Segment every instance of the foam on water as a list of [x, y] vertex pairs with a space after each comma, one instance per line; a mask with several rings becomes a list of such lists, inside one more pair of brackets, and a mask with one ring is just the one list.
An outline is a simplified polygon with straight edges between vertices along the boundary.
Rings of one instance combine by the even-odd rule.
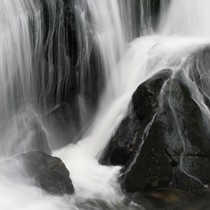
[[[101, 55], [106, 77], [106, 84], [95, 119], [83, 139], [76, 144], [71, 144], [58, 151], [54, 151], [53, 155], [60, 157], [69, 169], [76, 193], [73, 197], [55, 197], [48, 195], [34, 185], [33, 180], [24, 180], [21, 164], [14, 163], [8, 168], [0, 168], [0, 209], [7, 210], [32, 209], [49, 209], [53, 210], [68, 209], [79, 209], [76, 203], [77, 198], [86, 199], [103, 199], [112, 207], [111, 203], [119, 203], [123, 196], [118, 181], [120, 167], [112, 167], [102, 166], [98, 163], [98, 159], [106, 146], [111, 136], [125, 115], [132, 95], [138, 85], [154, 74], [163, 69], [170, 68], [175, 72], [182, 68], [187, 71], [186, 63], [193, 52], [210, 43], [208, 39], [202, 38], [210, 35], [209, 13], [210, 5], [208, 0], [173, 0], [166, 14], [162, 14], [162, 19], [158, 35], [147, 36], [139, 38], [128, 44], [132, 35], [131, 27], [127, 28], [130, 16], [125, 14], [126, 1], [116, 0], [85, 0], [76, 4], [84, 25], [86, 24], [85, 13], [90, 14], [91, 25], [87, 24], [85, 28], [90, 31]], [[20, 0], [15, 2], [8, 0], [4, 0], [0, 7], [0, 43], [1, 47], [0, 52], [0, 121], [2, 125], [9, 114], [24, 120], [31, 113], [41, 125], [41, 119], [33, 107], [28, 109], [22, 109], [23, 113], [16, 113], [14, 91], [14, 87], [18, 87], [20, 97], [26, 101], [32, 97], [34, 85], [31, 75], [31, 41], [29, 37], [28, 15], [31, 11], [25, 2]], [[9, 136], [16, 136], [18, 132], [14, 122], [9, 125], [10, 130], [6, 132], [5, 139]], [[17, 75], [19, 83], [14, 85], [14, 79]], [[23, 128], [27, 128], [27, 123], [23, 124]], [[188, 36], [195, 36], [198, 38], [192, 38]], [[21, 185], [17, 179], [21, 179]], [[143, 8], [143, 1], [140, 7]], [[4, 146], [5, 150], [10, 149]], [[166, 0], [161, 0], [164, 4]], [[9, 173], [13, 176], [5, 175]], [[184, 37], [176, 36], [183, 35]]]

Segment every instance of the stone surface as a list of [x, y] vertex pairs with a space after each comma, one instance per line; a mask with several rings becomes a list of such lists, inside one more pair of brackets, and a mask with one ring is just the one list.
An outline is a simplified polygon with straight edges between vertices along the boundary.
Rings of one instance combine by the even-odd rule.
[[17, 157], [16, 159], [24, 164], [28, 176], [35, 179], [37, 185], [44, 190], [51, 194], [55, 194], [59, 195], [68, 194], [70, 195], [74, 193], [74, 188], [71, 181], [69, 172], [64, 164], [59, 158], [51, 156], [42, 152], [31, 152], [24, 154]]
[[[121, 180], [123, 188], [126, 192], [131, 193], [164, 187], [173, 187], [184, 190], [195, 191], [202, 191], [210, 182], [210, 133], [208, 128], [210, 125], [209, 119], [205, 116], [208, 116], [207, 106], [203, 106], [202, 95], [197, 94], [197, 90], [194, 82], [189, 79], [183, 71], [178, 71], [171, 77], [171, 70], [163, 70], [149, 79], [138, 87], [133, 96], [129, 111], [127, 116], [122, 122], [114, 135], [101, 160], [102, 164], [123, 165]], [[196, 82], [200, 88], [198, 81]], [[203, 92], [207, 90], [203, 88]]]
[[100, 162], [104, 164], [119, 165], [129, 165], [138, 149], [140, 144], [143, 143], [144, 132], [147, 126], [150, 122], [157, 111], [159, 104], [159, 94], [164, 83], [171, 75], [171, 70], [162, 70], [160, 74], [155, 75], [150, 79], [139, 86], [133, 95], [132, 103], [130, 104], [128, 114], [126, 118], [122, 122], [114, 135], [111, 140], [105, 152], [100, 161]]
[[[153, 121], [149, 129], [143, 145], [141, 149], [137, 155], [136, 160], [125, 173], [124, 185], [127, 192], [134, 192], [154, 188], [172, 186], [186, 190], [195, 191], [205, 189], [204, 185], [210, 182], [210, 154], [209, 149], [210, 135], [208, 129], [209, 123], [205, 121], [202, 111], [199, 106], [192, 97], [192, 96], [186, 81], [182, 72], [180, 71], [166, 83], [159, 101], [159, 106]], [[154, 107], [151, 110], [149, 106], [150, 114]], [[137, 115], [140, 117], [143, 119], [141, 115]]]

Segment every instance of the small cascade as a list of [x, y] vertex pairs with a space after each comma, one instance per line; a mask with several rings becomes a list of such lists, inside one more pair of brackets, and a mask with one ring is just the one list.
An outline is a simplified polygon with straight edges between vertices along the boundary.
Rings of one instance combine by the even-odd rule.
[[[175, 0], [171, 1], [165, 0], [146, 1], [142, 0], [74, 0], [70, 1], [62, 0], [27, 1], [23, 0], [2, 0], [0, 7], [0, 132], [0, 157], [2, 162], [15, 156], [29, 151], [42, 150], [49, 154], [53, 150], [53, 155], [61, 158], [69, 170], [76, 193], [71, 198], [67, 196], [54, 197], [44, 192], [35, 185], [34, 180], [28, 180], [18, 183], [19, 179], [23, 179], [25, 172], [20, 162], [0, 167], [0, 196], [3, 200], [0, 204], [0, 209], [6, 210], [27, 209], [50, 209], [54, 210], [67, 209], [84, 209], [84, 203], [89, 204], [89, 200], [103, 200], [109, 209], [143, 209], [139, 206], [120, 206], [123, 196], [118, 179], [121, 167], [102, 166], [98, 162], [111, 137], [127, 113], [128, 106], [134, 92], [139, 85], [155, 74], [164, 69], [171, 69], [175, 78], [181, 71], [184, 79], [184, 83], [190, 91], [192, 99], [198, 106], [205, 120], [206, 125], [210, 125], [209, 110], [205, 102], [210, 98], [208, 79], [209, 73], [205, 70], [209, 62], [200, 63], [201, 58], [195, 54], [209, 46], [210, 40], [209, 14], [210, 4], [209, 0]], [[198, 180], [193, 174], [186, 172], [182, 159], [185, 152], [185, 142], [182, 141], [183, 152], [180, 161], [182, 171], [193, 179]], [[156, 116], [156, 114], [145, 131], [143, 136], [147, 136]], [[198, 84], [191, 78], [200, 76], [203, 84]], [[193, 65], [197, 65], [198, 72], [189, 72]], [[168, 100], [172, 110], [174, 106], [173, 101], [169, 96]], [[179, 123], [177, 119], [176, 125], [179, 132]], [[13, 176], [7, 176], [9, 170]], [[78, 143], [72, 143], [75, 138]], [[174, 118], [178, 117], [174, 111]], [[142, 144], [138, 150], [140, 154]], [[62, 129], [63, 124], [67, 129]], [[137, 155], [132, 163], [137, 160]], [[205, 60], [209, 59], [203, 55]]]
[[[115, 1], [99, 2], [87, 1], [86, 10], [90, 12], [90, 18], [93, 24], [92, 33], [98, 50], [101, 54], [105, 75], [106, 85], [95, 120], [83, 139], [81, 139], [77, 145], [70, 145], [53, 154], [60, 157], [65, 163], [72, 173], [72, 179], [76, 187], [76, 192], [81, 196], [88, 197], [109, 196], [114, 194], [102, 192], [101, 187], [107, 185], [107, 175], [103, 177], [103, 170], [108, 170], [110, 174], [110, 184], [106, 187], [109, 192], [114, 192], [115, 195], [120, 195], [119, 187], [116, 187], [113, 183], [111, 177], [115, 178], [119, 171], [120, 167], [112, 168], [101, 166], [97, 163], [97, 159], [99, 158], [115, 130], [126, 114], [127, 108], [133, 93], [138, 86], [140, 84], [153, 75], [163, 69], [169, 68], [176, 72], [185, 67], [186, 63], [193, 53], [195, 51], [208, 43], [208, 40], [190, 39], [179, 37], [172, 37], [148, 36], [137, 39], [128, 45], [126, 37], [130, 37], [125, 33], [123, 34], [124, 29], [131, 34], [134, 33], [128, 29], [121, 27], [125, 26], [120, 18], [123, 10], [118, 10], [125, 5]], [[82, 167], [82, 174], [86, 174], [89, 178], [91, 185], [80, 184], [85, 182], [86, 176], [78, 176], [81, 172]], [[96, 185], [93, 191], [88, 186]], [[99, 176], [100, 180], [93, 179]], [[89, 171], [95, 171], [93, 172], [89, 175]], [[162, 5], [163, 8], [168, 5]], [[112, 8], [110, 13], [110, 7]], [[103, 12], [99, 12], [103, 9]]]

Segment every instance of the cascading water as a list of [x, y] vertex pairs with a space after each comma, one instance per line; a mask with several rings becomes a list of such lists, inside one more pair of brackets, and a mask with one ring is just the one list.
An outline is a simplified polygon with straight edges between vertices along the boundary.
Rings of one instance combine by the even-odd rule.
[[[43, 48], [43, 36], [45, 28], [40, 20], [43, 16], [40, 2], [19, 0], [17, 1], [3, 1], [0, 8], [1, 10], [1, 16], [0, 21], [1, 29], [0, 33], [1, 51], [0, 83], [1, 87], [0, 92], [0, 109], [1, 153], [4, 156], [10, 156], [33, 150], [33, 134], [37, 126], [41, 128], [42, 124], [40, 116], [37, 112], [41, 113], [45, 108], [47, 93], [45, 93], [43, 98], [41, 91], [45, 92], [45, 86], [47, 82], [43, 75], [47, 74], [49, 81], [48, 87], [52, 86], [52, 73], [53, 63], [49, 61], [49, 64], [51, 73], [45, 73], [44, 59], [41, 59], [43, 49], [39, 49], [41, 45]], [[48, 4], [52, 7], [51, 12], [55, 14], [56, 8], [55, 4]], [[49, 46], [48, 55], [49, 59], [52, 59], [52, 50]], [[50, 30], [54, 31], [56, 26], [49, 26]], [[42, 69], [41, 75], [36, 76], [39, 70]], [[40, 110], [40, 104], [44, 104]], [[58, 91], [60, 85], [58, 82]], [[43, 79], [46, 82], [43, 84]]]
[[[184, 1], [178, 0], [174, 0], [176, 1], [171, 1], [171, 4], [166, 14], [166, 16], [162, 17], [162, 20], [160, 24], [160, 33], [167, 36], [170, 35], [179, 35], [183, 36], [200, 37], [209, 37], [210, 32], [210, 28], [208, 27], [209, 23], [210, 23], [208, 10], [210, 5], [210, 2], [207, 0], [202, 1], [202, 3], [196, 0], [191, 1], [189, 0]], [[163, 0], [163, 2], [167, 3], [168, 2]], [[176, 9], [179, 8], [178, 10]]]
[[[103, 71], [104, 79], [104, 89], [98, 105], [94, 120], [81, 140], [76, 144], [71, 144], [52, 153], [61, 158], [69, 169], [76, 193], [73, 197], [52, 197], [33, 185], [33, 180], [21, 184], [17, 181], [24, 175], [24, 170], [18, 162], [6, 169], [10, 171], [12, 175], [5, 177], [5, 166], [0, 169], [0, 195], [1, 199], [0, 208], [4, 210], [31, 209], [87, 209], [83, 203], [88, 203], [88, 199], [98, 199], [105, 200], [109, 209], [119, 209], [118, 205], [123, 196], [117, 181], [120, 167], [114, 167], [102, 166], [98, 163], [98, 159], [106, 146], [111, 136], [125, 115], [132, 95], [138, 85], [157, 72], [166, 68], [173, 69], [174, 75], [182, 69], [185, 75], [187, 85], [192, 91], [192, 97], [206, 116], [209, 112], [202, 98], [198, 93], [198, 88], [194, 86], [189, 76], [189, 67], [190, 59], [193, 53], [209, 43], [208, 11], [210, 4], [208, 0], [184, 0], [173, 0], [168, 6], [168, 0], [161, 0], [161, 7], [160, 23], [156, 34], [151, 35], [153, 30], [151, 16], [150, 3], [142, 1], [110, 0], [83, 0], [74, 2], [74, 8], [78, 15], [78, 36], [80, 41], [78, 48], [78, 63], [79, 73], [73, 74], [71, 68], [76, 62], [68, 59], [68, 49], [63, 48], [66, 44], [62, 26], [59, 22], [64, 20], [62, 11], [66, 5], [65, 1], [44, 1], [43, 5], [39, 2], [19, 0], [14, 2], [10, 0], [4, 0], [0, 7], [0, 92], [1, 158], [5, 159], [6, 157], [36, 149], [33, 145], [33, 130], [39, 129], [52, 148], [55, 143], [50, 134], [50, 130], [43, 121], [42, 114], [62, 102], [61, 92], [65, 91], [65, 96], [69, 90], [64, 87], [71, 76], [79, 80], [80, 94], [76, 98], [78, 107], [83, 122], [88, 116], [89, 105], [85, 101], [86, 87], [82, 85], [86, 78], [87, 70], [92, 70], [89, 61], [90, 53], [93, 48], [97, 54], [100, 63], [97, 67]], [[132, 206], [122, 207], [120, 208], [141, 209], [141, 207]], [[133, 39], [142, 34], [147, 36]], [[49, 16], [44, 13], [47, 7]], [[185, 144], [183, 140], [183, 154], [185, 149]], [[45, 18], [46, 26], [41, 20]], [[192, 174], [185, 173], [195, 179]], [[207, 91], [204, 85], [203, 92]], [[41, 146], [46, 149], [46, 145]], [[19, 172], [15, 172], [17, 168]]]

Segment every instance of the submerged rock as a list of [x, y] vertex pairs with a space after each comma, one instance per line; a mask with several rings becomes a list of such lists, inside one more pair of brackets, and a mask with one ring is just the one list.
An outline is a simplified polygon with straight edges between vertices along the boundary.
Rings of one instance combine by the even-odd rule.
[[24, 165], [27, 171], [27, 175], [30, 177], [35, 179], [37, 185], [44, 190], [51, 194], [56, 194], [61, 195], [66, 194], [70, 195], [74, 193], [74, 188], [71, 181], [69, 172], [64, 164], [59, 158], [50, 156], [51, 155], [46, 154], [43, 152], [30, 152], [25, 154], [21, 155], [16, 158], [19, 162], [20, 160]]

